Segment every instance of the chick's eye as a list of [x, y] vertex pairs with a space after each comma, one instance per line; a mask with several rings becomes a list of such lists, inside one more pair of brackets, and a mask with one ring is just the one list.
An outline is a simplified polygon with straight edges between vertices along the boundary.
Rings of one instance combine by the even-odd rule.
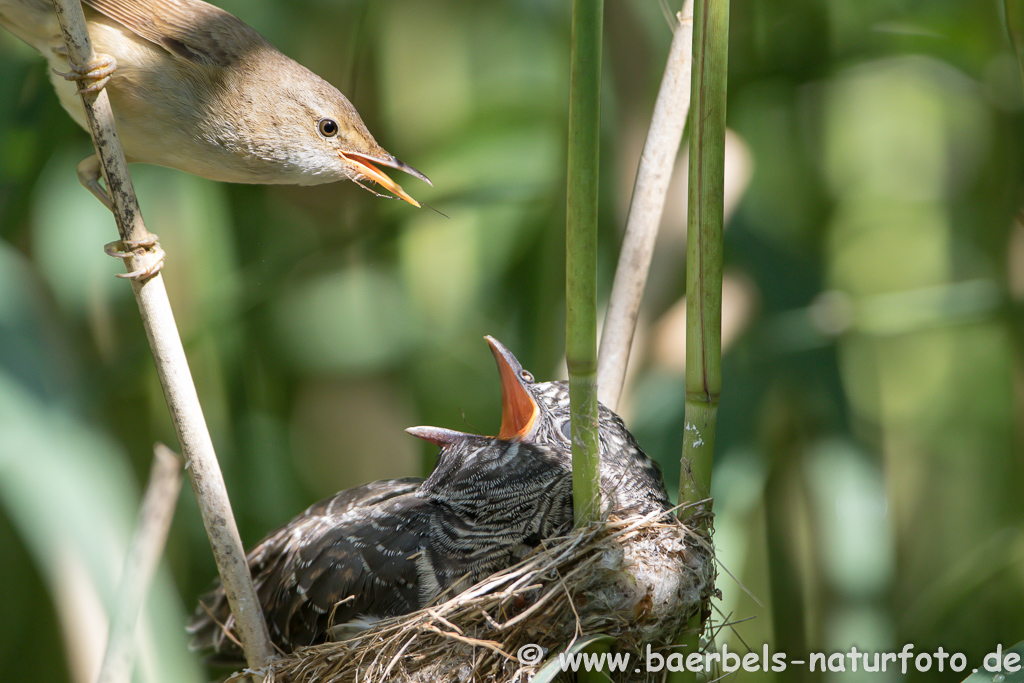
[[571, 422], [568, 418], [561, 424], [560, 429], [562, 434], [566, 440], [570, 442], [572, 441], [571, 432]]
[[334, 137], [339, 131], [339, 126], [335, 120], [328, 118], [323, 118], [318, 123], [318, 127], [319, 133], [325, 137]]
[[520, 376], [524, 381], [532, 383], [534, 381], [534, 377], [527, 371], [524, 370], [520, 372]]

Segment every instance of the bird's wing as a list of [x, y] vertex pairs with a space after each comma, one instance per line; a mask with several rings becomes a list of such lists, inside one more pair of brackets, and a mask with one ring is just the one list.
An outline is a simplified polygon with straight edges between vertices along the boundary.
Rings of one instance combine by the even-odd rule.
[[340, 523], [354, 510], [374, 505], [388, 499], [415, 491], [423, 482], [423, 478], [408, 477], [404, 478], [376, 481], [341, 491], [330, 497], [311, 506], [290, 522], [268, 536], [268, 540], [272, 537], [293, 526], [301, 519], [309, 517], [328, 517], [334, 523]]
[[88, 5], [141, 37], [154, 43], [182, 58], [210, 67], [226, 67], [239, 60], [247, 51], [266, 47], [270, 44], [256, 31], [226, 11], [199, 0], [84, 0]]
[[[410, 494], [418, 488], [422, 480], [415, 477], [375, 482], [343, 491], [312, 506], [290, 522], [269, 535], [249, 552], [248, 561], [260, 600], [272, 629], [278, 624], [285, 632], [295, 630], [282, 615], [289, 613], [287, 588], [295, 584], [306, 585], [321, 565], [315, 563], [311, 572], [309, 563], [318, 548], [325, 549], [335, 537], [338, 528], [347, 528], [365, 517], [367, 511], [389, 500]], [[234, 623], [222, 584], [218, 583], [201, 598], [199, 605], [187, 629], [193, 636], [191, 646], [197, 650], [213, 649], [220, 661], [228, 662], [242, 661], [242, 650], [226, 635], [233, 631]], [[295, 579], [291, 575], [292, 568], [297, 568]], [[274, 641], [279, 641], [279, 634], [274, 634]], [[316, 605], [325, 601], [319, 596]]]
[[418, 608], [421, 603], [418, 560], [429, 540], [430, 518], [434, 513], [434, 504], [429, 500], [406, 494], [366, 507], [354, 508], [342, 523], [324, 526], [293, 536], [293, 543], [261, 572], [259, 593], [274, 639], [292, 648], [321, 641], [329, 629], [357, 620], [374, 619], [406, 613]]

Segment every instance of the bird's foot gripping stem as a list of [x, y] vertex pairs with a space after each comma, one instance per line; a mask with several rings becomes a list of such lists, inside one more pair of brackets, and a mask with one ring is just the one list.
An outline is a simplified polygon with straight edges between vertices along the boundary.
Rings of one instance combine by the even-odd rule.
[[116, 60], [111, 55], [99, 54], [96, 60], [84, 66], [79, 66], [69, 61], [70, 72], [61, 72], [54, 70], [55, 74], [68, 80], [79, 82], [78, 94], [97, 92], [103, 88], [109, 81], [111, 76], [116, 72], [117, 68]]
[[135, 258], [143, 260], [144, 265], [131, 272], [115, 274], [118, 277], [127, 278], [143, 282], [153, 277], [162, 269], [166, 254], [159, 244], [157, 235], [150, 233], [145, 239], [136, 241], [120, 240], [106, 244], [103, 250], [110, 256], [121, 259]]

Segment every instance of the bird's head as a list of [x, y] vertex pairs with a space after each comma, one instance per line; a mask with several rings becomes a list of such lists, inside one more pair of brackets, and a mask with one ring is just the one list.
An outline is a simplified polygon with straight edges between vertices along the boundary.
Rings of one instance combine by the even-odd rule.
[[300, 177], [298, 184], [316, 184], [345, 179], [351, 180], [372, 193], [382, 196], [373, 188], [374, 184], [416, 207], [421, 205], [381, 169], [388, 168], [402, 171], [432, 185], [425, 175], [394, 157], [380, 146], [369, 131], [355, 108], [343, 94], [318, 76], [294, 63], [307, 77], [282, 86], [287, 96], [278, 101], [262, 103], [277, 112], [260, 118], [269, 121], [271, 129], [277, 121], [282, 130], [266, 132], [267, 137], [280, 140], [290, 130], [287, 141], [283, 141], [284, 149], [278, 151], [283, 162], [293, 165]]
[[497, 364], [501, 383], [502, 417], [499, 438], [549, 444], [566, 448], [571, 446], [569, 415], [569, 396], [567, 386], [562, 382], [536, 382], [532, 374], [525, 370], [517, 359], [501, 342], [490, 336], [485, 336]]
[[[493, 337], [487, 336], [487, 340], [497, 363], [501, 382], [502, 418], [499, 438], [534, 445], [543, 445], [567, 456], [572, 452], [569, 393], [567, 382], [536, 382], [507, 348]], [[669, 509], [670, 505], [658, 467], [641, 449], [620, 418], [605, 406], [599, 404], [599, 449], [601, 464], [603, 509], [614, 511], [633, 509], [644, 513], [656, 509]]]

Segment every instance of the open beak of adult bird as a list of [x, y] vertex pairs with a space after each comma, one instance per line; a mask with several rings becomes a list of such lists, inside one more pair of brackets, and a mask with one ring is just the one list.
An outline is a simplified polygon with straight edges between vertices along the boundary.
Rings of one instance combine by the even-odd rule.
[[520, 440], [529, 436], [539, 415], [539, 408], [532, 395], [527, 389], [524, 383], [534, 382], [532, 375], [523, 369], [520, 363], [505, 346], [491, 336], [485, 336], [498, 366], [501, 385], [502, 409], [502, 419], [499, 438], [509, 440]]
[[[389, 155], [375, 157], [351, 151], [338, 151], [339, 155], [356, 169], [359, 174], [383, 187], [396, 196], [419, 208], [421, 204], [404, 191], [402, 187], [374, 165], [384, 166], [405, 172], [423, 181], [432, 186], [432, 182], [424, 175], [414, 168]], [[372, 192], [372, 190], [356, 180], [357, 184]]]

